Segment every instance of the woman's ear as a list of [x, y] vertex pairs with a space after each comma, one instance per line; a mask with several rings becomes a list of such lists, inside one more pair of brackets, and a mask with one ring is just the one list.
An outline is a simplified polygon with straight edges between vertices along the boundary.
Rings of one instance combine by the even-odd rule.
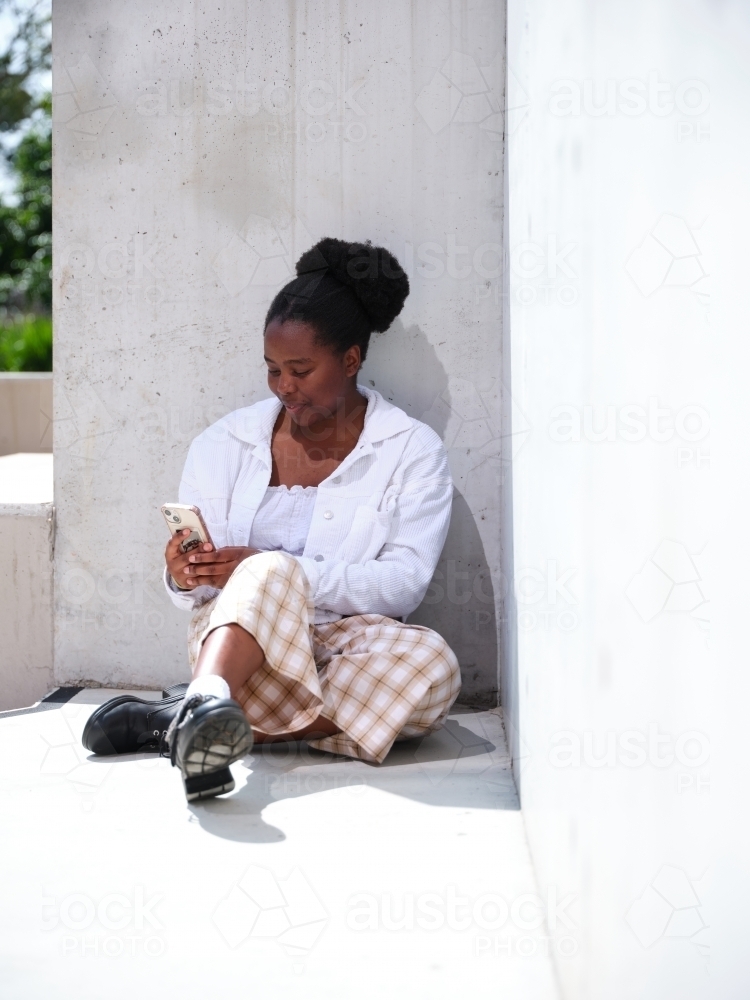
[[348, 348], [344, 355], [344, 366], [347, 377], [351, 377], [357, 374], [361, 366], [361, 353], [359, 345], [354, 345]]

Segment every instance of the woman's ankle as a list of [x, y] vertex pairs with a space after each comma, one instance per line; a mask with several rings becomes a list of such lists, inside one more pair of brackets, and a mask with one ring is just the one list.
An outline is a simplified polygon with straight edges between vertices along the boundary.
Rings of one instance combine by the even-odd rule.
[[198, 676], [191, 682], [185, 694], [186, 699], [196, 694], [211, 696], [222, 699], [226, 699], [231, 698], [230, 688], [226, 680], [218, 674], [205, 673]]

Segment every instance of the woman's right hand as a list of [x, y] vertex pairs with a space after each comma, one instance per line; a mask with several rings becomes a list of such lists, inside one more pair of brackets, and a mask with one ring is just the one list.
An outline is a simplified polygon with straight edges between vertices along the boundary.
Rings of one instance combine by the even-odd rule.
[[168, 571], [178, 588], [182, 590], [191, 590], [200, 585], [199, 581], [195, 579], [189, 579], [185, 569], [189, 566], [189, 556], [198, 552], [212, 552], [214, 548], [208, 541], [184, 554], [179, 547], [186, 536], [190, 534], [190, 529], [183, 529], [172, 536], [166, 547], [165, 558]]

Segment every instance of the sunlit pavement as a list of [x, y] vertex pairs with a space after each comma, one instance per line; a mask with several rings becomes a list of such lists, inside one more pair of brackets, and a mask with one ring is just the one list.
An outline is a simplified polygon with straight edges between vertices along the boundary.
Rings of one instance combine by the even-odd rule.
[[30, 711], [0, 715], [3, 778], [1, 955], [3, 995], [15, 999], [96, 1000], [147, 995], [194, 998], [232, 988], [264, 1000], [479, 997], [550, 1000], [556, 996], [550, 954], [576, 950], [575, 931], [563, 926], [553, 941], [541, 921], [547, 906], [535, 884], [499, 712], [456, 710], [442, 730], [424, 739], [398, 744], [380, 768], [290, 745], [260, 749], [233, 767], [236, 791], [206, 804], [186, 805], [179, 773], [156, 754], [94, 759], [80, 746], [80, 735], [91, 710], [116, 692], [98, 689], [80, 691], [65, 703], [47, 702]]

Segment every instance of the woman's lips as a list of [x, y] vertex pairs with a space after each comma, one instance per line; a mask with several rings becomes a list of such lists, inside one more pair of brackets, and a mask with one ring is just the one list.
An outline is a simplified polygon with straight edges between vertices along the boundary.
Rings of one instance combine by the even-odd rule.
[[299, 412], [305, 408], [306, 404], [302, 403], [290, 404], [292, 403], [284, 403], [285, 408], [289, 411], [295, 413]]

